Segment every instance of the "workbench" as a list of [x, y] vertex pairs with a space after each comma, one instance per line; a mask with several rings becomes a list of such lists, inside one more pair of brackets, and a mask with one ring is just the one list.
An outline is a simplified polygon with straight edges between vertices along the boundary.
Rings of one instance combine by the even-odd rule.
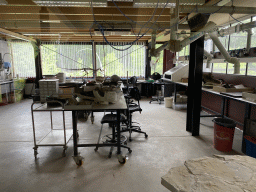
[[[95, 147], [112, 146], [116, 146], [117, 148], [118, 160], [120, 163], [125, 163], [126, 159], [126, 157], [122, 156], [121, 153], [121, 147], [128, 148], [127, 146], [121, 144], [120, 137], [121, 137], [120, 132], [120, 113], [123, 111], [127, 110], [127, 105], [124, 96], [121, 96], [120, 100], [117, 102], [113, 104], [105, 104], [93, 103], [89, 105], [74, 105], [64, 104], [59, 107], [53, 107], [49, 108], [46, 103], [43, 104], [35, 109], [33, 108], [34, 104], [31, 105], [32, 116], [34, 135], [34, 140], [35, 138], [35, 132], [34, 119], [33, 112], [37, 112], [50, 111], [51, 113], [54, 111], [62, 111], [63, 113], [63, 118], [65, 138], [65, 143], [61, 145], [65, 148], [63, 149], [66, 150], [66, 145], [70, 138], [70, 131], [66, 134], [64, 114], [65, 111], [71, 111], [72, 113], [72, 126], [73, 131], [71, 135], [72, 136], [73, 134], [73, 145], [74, 155], [73, 157], [77, 165], [82, 165], [83, 161], [83, 157], [79, 155], [78, 148], [81, 147]], [[117, 141], [116, 143], [90, 144], [78, 144], [78, 134], [77, 127], [78, 111], [102, 112], [116, 112], [117, 114]], [[34, 146], [35, 153], [35, 157], [37, 153], [37, 147], [42, 145], [36, 143], [36, 139], [35, 142], [35, 148]], [[51, 132], [49, 135], [44, 138], [44, 140], [50, 136], [51, 136]], [[48, 144], [47, 146], [51, 146], [54, 144]], [[46, 145], [44, 141], [43, 144], [45, 147]], [[57, 146], [60, 144], [56, 144], [53, 146]], [[51, 123], [52, 121], [52, 114], [51, 116]], [[131, 152], [131, 150], [128, 151]]]
[[[251, 110], [252, 106], [256, 106], [256, 103], [254, 102], [249, 101], [242, 98], [230, 96], [219, 92], [214, 91], [211, 89], [202, 88], [202, 94], [207, 93], [213, 94], [217, 96], [221, 97], [222, 102], [221, 103], [221, 113], [218, 113], [212, 110], [202, 106], [201, 107], [210, 112], [215, 113], [214, 115], [202, 115], [199, 117], [220, 117], [229, 119], [233, 120], [236, 124], [243, 126], [243, 130], [242, 147], [242, 152], [245, 153], [246, 151], [246, 149], [244, 137], [246, 134], [246, 130], [247, 120], [251, 118]], [[241, 123], [232, 119], [227, 116], [226, 117], [225, 111], [227, 111], [229, 106], [228, 105], [228, 100], [234, 100], [238, 102], [243, 103], [245, 108], [244, 121], [244, 123]], [[176, 102], [177, 86], [178, 85], [184, 86], [187, 87], [188, 85], [188, 83], [176, 82], [171, 82], [175, 84], [174, 89], [174, 103]]]

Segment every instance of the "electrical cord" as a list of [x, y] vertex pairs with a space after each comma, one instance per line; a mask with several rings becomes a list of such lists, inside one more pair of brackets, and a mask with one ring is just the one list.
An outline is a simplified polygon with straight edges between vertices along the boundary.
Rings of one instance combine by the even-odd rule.
[[146, 34], [158, 20], [161, 15], [163, 12], [165, 8], [169, 2], [169, 0], [168, 0], [161, 12], [156, 20], [146, 32], [139, 37], [137, 37], [135, 41], [128, 43], [124, 45], [120, 45], [118, 46], [123, 46], [130, 45], [130, 46], [124, 49], [119, 49], [114, 47], [106, 38], [104, 34], [104, 30], [103, 26], [102, 26], [95, 20], [95, 16], [93, 10], [92, 2], [91, 0], [91, 5], [94, 21], [98, 26], [98, 27], [102, 34], [104, 39], [108, 45], [109, 44], [113, 49], [120, 51], [124, 51], [130, 48], [131, 48], [131, 46]]

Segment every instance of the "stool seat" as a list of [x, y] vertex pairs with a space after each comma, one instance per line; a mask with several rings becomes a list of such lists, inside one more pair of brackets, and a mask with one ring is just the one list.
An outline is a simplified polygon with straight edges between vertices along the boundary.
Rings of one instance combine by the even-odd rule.
[[[108, 123], [113, 123], [117, 122], [117, 115], [115, 114], [107, 114], [105, 115], [104, 115], [101, 121], [101, 124]], [[125, 122], [126, 119], [125, 118], [123, 115], [120, 115], [120, 122]]]

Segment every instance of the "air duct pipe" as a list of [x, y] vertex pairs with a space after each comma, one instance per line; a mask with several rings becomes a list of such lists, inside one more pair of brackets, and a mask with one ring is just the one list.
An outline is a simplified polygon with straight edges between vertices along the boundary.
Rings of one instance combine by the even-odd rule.
[[211, 54], [205, 50], [204, 49], [204, 54], [207, 58], [207, 63], [206, 68], [210, 68], [210, 64], [212, 60], [213, 59]]
[[222, 54], [226, 60], [228, 62], [234, 64], [234, 74], [240, 74], [240, 63], [238, 59], [234, 57], [230, 57], [229, 53], [226, 50], [223, 46], [219, 39], [217, 35], [217, 32], [211, 32], [213, 33], [209, 33], [210, 38], [212, 39], [214, 44], [218, 47], [219, 50]]

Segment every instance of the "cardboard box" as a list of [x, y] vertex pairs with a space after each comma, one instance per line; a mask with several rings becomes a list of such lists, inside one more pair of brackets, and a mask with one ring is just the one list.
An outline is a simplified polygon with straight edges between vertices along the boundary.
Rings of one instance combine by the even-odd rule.
[[59, 97], [64, 98], [72, 98], [72, 96], [74, 93], [74, 87], [69, 88], [71, 87], [60, 87], [59, 90]]
[[182, 78], [181, 81], [183, 83], [188, 83], [188, 78]]
[[213, 91], [220, 92], [248, 92], [253, 91], [253, 88], [246, 87], [237, 89], [238, 88], [226, 88], [219, 86], [213, 86]]

